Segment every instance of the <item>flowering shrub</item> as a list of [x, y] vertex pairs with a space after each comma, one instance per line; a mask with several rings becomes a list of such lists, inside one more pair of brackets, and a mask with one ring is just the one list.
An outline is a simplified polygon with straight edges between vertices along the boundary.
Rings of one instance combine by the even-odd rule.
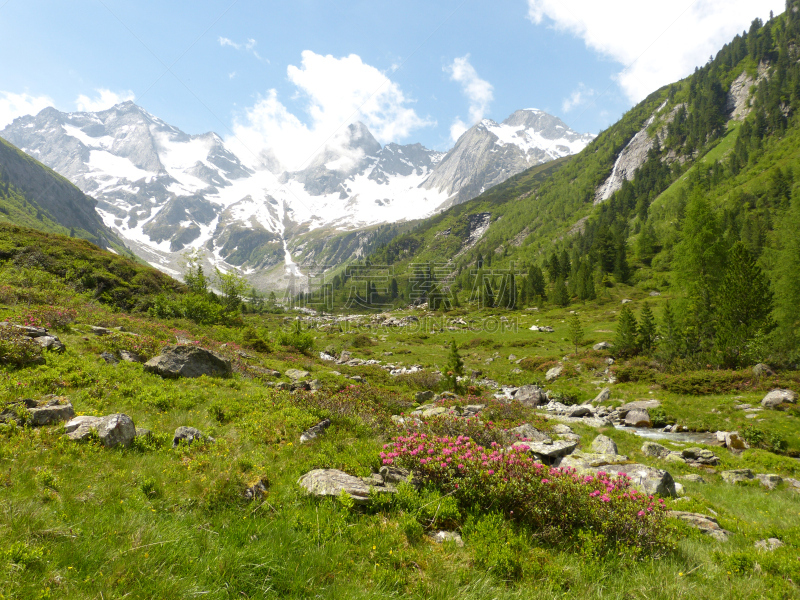
[[17, 318], [18, 322], [25, 326], [38, 327], [42, 327], [48, 329], [63, 330], [76, 320], [77, 313], [74, 309], [51, 306], [43, 306], [30, 309]]
[[125, 350], [137, 354], [146, 359], [153, 358], [165, 343], [150, 336], [142, 335], [133, 335], [121, 332], [113, 332], [102, 337], [98, 338], [98, 342], [105, 348], [105, 350], [114, 354], [121, 350]]
[[604, 542], [600, 552], [624, 551], [635, 555], [664, 553], [669, 544], [663, 499], [655, 499], [632, 488], [628, 477], [623, 474], [613, 477], [603, 472], [592, 475], [579, 475], [572, 469], [551, 468], [536, 462], [525, 450], [513, 448], [505, 451], [496, 443], [485, 448], [466, 436], [440, 437], [419, 433], [399, 437], [385, 446], [380, 455], [383, 464], [410, 468], [422, 483], [433, 486], [454, 497], [465, 510], [484, 512], [500, 512], [512, 520], [531, 529], [538, 537], [553, 542], [575, 540], [581, 531], [593, 531]]
[[33, 340], [23, 335], [16, 329], [9, 327], [0, 327], [0, 364], [8, 364], [21, 367], [31, 364], [43, 364], [44, 360], [41, 347]]

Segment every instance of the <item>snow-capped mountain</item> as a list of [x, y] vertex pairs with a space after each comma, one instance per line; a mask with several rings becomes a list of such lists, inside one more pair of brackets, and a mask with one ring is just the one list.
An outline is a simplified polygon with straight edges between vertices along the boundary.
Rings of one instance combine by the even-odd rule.
[[126, 102], [99, 113], [63, 113], [49, 107], [37, 115], [17, 118], [0, 135], [75, 183], [83, 191], [97, 199], [97, 211], [107, 225], [125, 238], [134, 251], [155, 266], [176, 275], [180, 270], [181, 254], [189, 249], [200, 249], [212, 265], [240, 267], [252, 275], [282, 264], [293, 264], [286, 245], [293, 237], [320, 228], [353, 229], [375, 224], [422, 218], [452, 204], [463, 202], [529, 167], [581, 150], [594, 136], [577, 134], [556, 118], [535, 109], [518, 111], [501, 124], [486, 119], [466, 132], [447, 155], [424, 148], [419, 144], [381, 146], [362, 122], [350, 125], [334, 138], [303, 170], [276, 175], [268, 168], [250, 169], [217, 134], [188, 135], [132, 103]]

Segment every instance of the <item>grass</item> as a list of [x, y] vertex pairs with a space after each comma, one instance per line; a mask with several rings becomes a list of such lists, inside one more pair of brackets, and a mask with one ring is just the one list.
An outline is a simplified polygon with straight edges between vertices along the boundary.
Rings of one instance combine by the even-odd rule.
[[[154, 436], [138, 439], [131, 449], [104, 449], [96, 441], [78, 444], [64, 439], [59, 426], [31, 429], [0, 426], [0, 598], [383, 598], [389, 596], [416, 598], [718, 598], [722, 588], [732, 598], [799, 598], [797, 550], [800, 545], [798, 496], [784, 485], [769, 493], [757, 485], [729, 486], [714, 473], [704, 473], [707, 484], [684, 483], [689, 500], [667, 501], [670, 508], [718, 514], [720, 524], [734, 533], [726, 545], [677, 524], [673, 551], [658, 560], [597, 555], [588, 532], [580, 541], [547, 545], [523, 528], [480, 526], [491, 514], [463, 514], [459, 522], [466, 545], [436, 544], [420, 534], [406, 510], [394, 505], [365, 511], [336, 499], [315, 500], [304, 495], [296, 480], [312, 468], [338, 468], [363, 477], [380, 466], [379, 450], [396, 432], [389, 416], [411, 411], [416, 390], [440, 387], [434, 372], [442, 366], [451, 339], [458, 343], [467, 371], [477, 370], [502, 383], [543, 383], [543, 370], [521, 370], [510, 354], [542, 365], [562, 361], [568, 376], [547, 386], [582, 400], [592, 398], [604, 385], [605, 354], [588, 350], [593, 343], [612, 340], [620, 298], [633, 298], [636, 307], [646, 296], [633, 288], [611, 288], [608, 297], [578, 308], [586, 333], [577, 358], [566, 336], [568, 310], [544, 308], [536, 312], [459, 311], [444, 318], [433, 316], [416, 331], [362, 326], [347, 332], [312, 329], [315, 349], [347, 349], [356, 357], [425, 366], [423, 374], [395, 377], [376, 366], [351, 367], [320, 361], [315, 352], [301, 354], [276, 342], [285, 315], [243, 315], [241, 326], [203, 326], [181, 319], [162, 321], [112, 308], [74, 290], [58, 276], [28, 274], [28, 288], [15, 273], [10, 258], [0, 276], [7, 288], [0, 319], [19, 321], [52, 305], [75, 310], [75, 321], [60, 325], [58, 335], [68, 347], [64, 355], [46, 354], [46, 365], [18, 369], [0, 366], [0, 393], [5, 401], [54, 393], [70, 397], [78, 414], [126, 413]], [[753, 421], [732, 406], [760, 402], [761, 390], [683, 396], [639, 381], [613, 385], [611, 403], [658, 397], [668, 416], [691, 427], [732, 430], [754, 422], [785, 437], [790, 453], [800, 447], [796, 414], [765, 410]], [[133, 344], [149, 357], [177, 337], [195, 340], [233, 360], [235, 374], [229, 379], [162, 380], [133, 363], [105, 364], [98, 353]], [[741, 468], [796, 477], [798, 460], [762, 450], [750, 450], [738, 457], [714, 447], [723, 462], [717, 469]], [[261, 375], [265, 369], [303, 368], [322, 383], [316, 395], [280, 391], [269, 385], [290, 379]], [[614, 429], [605, 431], [631, 459], [667, 468], [677, 477], [694, 471], [689, 467], [645, 458], [641, 453], [642, 438]], [[517, 326], [498, 331], [449, 331], [448, 319], [459, 314], [478, 324], [505, 316]], [[218, 441], [172, 451], [171, 434], [180, 425], [195, 426]], [[298, 444], [301, 431], [325, 418], [334, 422], [324, 435], [307, 444]], [[244, 348], [247, 326], [268, 336], [270, 353]], [[768, 556], [753, 549], [755, 540], [778, 536], [787, 545]], [[250, 502], [243, 500], [242, 489], [260, 480], [268, 487], [266, 496]], [[95, 336], [89, 325], [120, 327], [132, 335]], [[576, 425], [584, 449], [600, 431]], [[551, 334], [528, 331], [533, 323], [555, 327]], [[517, 412], [513, 416], [534, 421], [533, 412]], [[489, 399], [491, 388], [472, 389]], [[664, 297], [649, 300], [657, 310]], [[363, 385], [347, 378], [362, 375]]]

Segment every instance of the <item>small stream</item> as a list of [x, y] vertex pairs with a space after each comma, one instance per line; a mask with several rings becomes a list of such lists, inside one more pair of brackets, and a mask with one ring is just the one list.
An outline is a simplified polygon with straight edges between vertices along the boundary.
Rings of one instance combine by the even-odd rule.
[[649, 440], [666, 440], [679, 443], [696, 443], [710, 445], [718, 445], [716, 434], [707, 432], [703, 433], [693, 432], [665, 432], [661, 429], [639, 428], [626, 427], [618, 425], [614, 428], [628, 432]]

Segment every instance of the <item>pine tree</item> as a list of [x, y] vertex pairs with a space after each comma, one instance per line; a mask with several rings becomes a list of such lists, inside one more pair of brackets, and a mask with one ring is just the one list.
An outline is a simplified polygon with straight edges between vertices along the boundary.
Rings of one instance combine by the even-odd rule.
[[649, 305], [645, 303], [641, 312], [638, 325], [638, 345], [642, 353], [649, 356], [655, 348], [656, 344], [657, 330], [655, 318]]
[[636, 319], [628, 305], [626, 303], [622, 308], [617, 321], [617, 327], [615, 341], [615, 350], [618, 355], [622, 357], [627, 357], [635, 355], [638, 350], [638, 325]]
[[795, 346], [800, 326], [800, 274], [800, 228], [800, 194], [796, 194], [789, 210], [781, 221], [778, 239], [782, 240], [782, 247], [778, 254], [775, 272], [776, 315], [780, 329], [781, 339], [788, 342], [787, 347]]
[[457, 348], [455, 341], [452, 339], [446, 365], [442, 372], [447, 386], [452, 392], [459, 392], [460, 385], [457, 378], [464, 375], [464, 365]]
[[578, 347], [583, 340], [583, 336], [584, 334], [581, 321], [579, 316], [576, 312], [571, 318], [568, 325], [568, 338], [575, 347], [575, 354], [577, 357], [578, 351]]
[[669, 367], [680, 355], [681, 349], [681, 336], [678, 324], [669, 302], [667, 302], [665, 306], [661, 321], [660, 330], [660, 337], [658, 347], [658, 358]]
[[555, 282], [552, 296], [554, 304], [558, 306], [568, 306], [570, 302], [570, 299], [565, 280], [563, 276], [559, 276]]
[[753, 350], [750, 346], [755, 339], [770, 332], [775, 326], [772, 319], [773, 297], [769, 282], [743, 243], [737, 242], [732, 248], [725, 273], [717, 294], [716, 328], [717, 332], [715, 344], [725, 366], [732, 368], [743, 365], [751, 359]]

